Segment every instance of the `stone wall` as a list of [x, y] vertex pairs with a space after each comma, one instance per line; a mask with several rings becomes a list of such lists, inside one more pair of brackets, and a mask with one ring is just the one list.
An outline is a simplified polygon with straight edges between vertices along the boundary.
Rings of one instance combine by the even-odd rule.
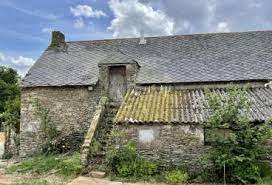
[[199, 167], [198, 165], [198, 161], [204, 152], [204, 132], [202, 126], [186, 125], [161, 125], [157, 124], [153, 125], [136, 125], [131, 124], [129, 125], [117, 125], [117, 129], [120, 133], [120, 137], [115, 139], [116, 144], [120, 145], [124, 144], [130, 140], [132, 140], [137, 143], [137, 148], [139, 153], [144, 157], [150, 160], [155, 160], [163, 163], [162, 167], [163, 166], [178, 165], [184, 165], [188, 167], [192, 170]]
[[104, 95], [107, 95], [108, 91], [109, 81], [109, 66], [105, 65], [101, 65], [100, 67], [99, 65], [99, 79], [102, 89]]
[[61, 131], [64, 135], [72, 137], [72, 144], [75, 144], [83, 140], [84, 135], [88, 128], [97, 104], [101, 95], [101, 91], [99, 87], [94, 87], [91, 91], [86, 87], [36, 87], [32, 88], [22, 88], [21, 105], [21, 113], [20, 136], [20, 156], [23, 157], [38, 152], [41, 148], [42, 139], [40, 134], [41, 132], [40, 126], [41, 122], [40, 118], [36, 114], [37, 111], [34, 102], [37, 101], [45, 108], [49, 109], [49, 115], [51, 118], [52, 123], [56, 124], [57, 130]]
[[129, 88], [135, 85], [135, 82], [136, 76], [138, 72], [139, 68], [138, 64], [134, 63], [136, 64], [127, 64], [126, 67], [127, 82], [128, 88]]

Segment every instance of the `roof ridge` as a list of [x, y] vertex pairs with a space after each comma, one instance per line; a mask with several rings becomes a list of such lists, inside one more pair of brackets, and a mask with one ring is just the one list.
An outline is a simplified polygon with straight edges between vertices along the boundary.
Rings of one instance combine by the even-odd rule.
[[[243, 31], [225, 32], [208, 32], [190, 33], [169, 35], [153, 36], [145, 36], [145, 38], [164, 38], [171, 37], [194, 36], [208, 35], [225, 34], [234, 34], [241, 33], [239, 34], [247, 33], [251, 33], [268, 32], [272, 32], [272, 30], [251, 30], [247, 31]], [[97, 42], [102, 41], [100, 42], [107, 41], [130, 40], [140, 39], [138, 38], [140, 37], [123, 37], [121, 38], [107, 38], [103, 39], [87, 40], [70, 41], [66, 41], [66, 43], [70, 43], [85, 42]]]

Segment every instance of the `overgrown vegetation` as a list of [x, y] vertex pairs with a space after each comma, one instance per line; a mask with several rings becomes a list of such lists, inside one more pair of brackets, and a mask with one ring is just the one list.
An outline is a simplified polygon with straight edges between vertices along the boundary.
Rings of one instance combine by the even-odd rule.
[[56, 153], [62, 148], [59, 148], [56, 146], [57, 138], [58, 137], [60, 133], [58, 131], [56, 127], [56, 124], [53, 123], [50, 114], [50, 110], [42, 105], [37, 99], [33, 102], [33, 104], [36, 109], [35, 115], [40, 121], [41, 135], [43, 142], [42, 146], [43, 144], [42, 152], [46, 154]]
[[[18, 84], [19, 77], [16, 71], [10, 68], [0, 66], [0, 130], [3, 131], [4, 122], [7, 132], [7, 136], [10, 137], [12, 131], [13, 132], [18, 135], [20, 131], [20, 93], [19, 82]], [[5, 152], [3, 157], [5, 158], [9, 158], [15, 153], [19, 153], [17, 152], [12, 153], [10, 149], [8, 147], [8, 143], [11, 142], [10, 139], [14, 139], [15, 144], [17, 149], [19, 145], [18, 138], [17, 139], [15, 135], [15, 138], [8, 138], [6, 147]]]
[[157, 171], [158, 167], [156, 163], [148, 161], [144, 159], [139, 155], [137, 154], [135, 145], [133, 142], [129, 142], [125, 145], [120, 147], [119, 149], [113, 148], [107, 152], [107, 163], [110, 170], [110, 172], [119, 177], [134, 177], [141, 178], [146, 176], [150, 176], [154, 175]]
[[[205, 170], [210, 180], [219, 181], [225, 181], [229, 183], [241, 183], [245, 184], [261, 182], [265, 174], [262, 170], [267, 156], [271, 155], [270, 151], [265, 142], [271, 137], [271, 120], [264, 123], [251, 122], [249, 119], [250, 102], [246, 95], [245, 90], [234, 87], [230, 87], [227, 92], [227, 96], [222, 96], [209, 92], [209, 99], [208, 100], [212, 113], [208, 120], [206, 127], [216, 132], [216, 131], [221, 130], [221, 134], [212, 135], [211, 143], [212, 147], [207, 158], [209, 164]], [[270, 171], [272, 169], [266, 169]]]
[[18, 82], [19, 77], [16, 71], [10, 68], [5, 68], [7, 67], [0, 66], [0, 121], [1, 123], [5, 122], [8, 124], [12, 124], [16, 128], [18, 128], [19, 121], [20, 115], [20, 90]]
[[38, 155], [23, 162], [17, 165], [13, 165], [7, 168], [6, 167], [6, 172], [9, 173], [25, 173], [30, 172], [36, 174], [44, 174], [50, 172], [52, 172], [59, 175], [67, 177], [74, 177], [78, 174], [80, 173], [81, 169], [80, 158], [80, 154], [76, 153], [72, 155], [62, 156], [64, 155]]
[[[150, 161], [145, 159], [139, 154], [137, 152], [135, 143], [133, 141], [129, 141], [128, 143], [118, 148], [111, 147], [107, 152], [106, 159], [108, 171], [112, 179], [115, 179], [123, 181], [146, 181], [158, 183], [159, 182], [163, 182], [171, 184], [175, 184], [186, 183], [189, 179], [189, 174], [184, 170], [180, 168], [172, 169], [159, 169], [159, 163], [154, 161]], [[119, 133], [114, 132], [115, 135]]]
[[167, 183], [172, 184], [185, 183], [189, 180], [189, 176], [188, 173], [182, 170], [171, 170], [173, 171], [165, 172], [164, 177]]
[[[171, 167], [162, 167], [158, 161], [153, 161], [145, 159], [142, 155], [137, 152], [137, 147], [135, 141], [130, 140], [125, 143], [124, 142], [128, 137], [127, 133], [115, 126], [114, 124], [108, 137], [108, 140], [106, 150], [106, 157], [105, 164], [106, 168], [104, 168], [112, 180], [125, 181], [133, 182], [146, 181], [154, 183], [166, 183], [175, 184], [186, 183], [190, 179], [189, 175], [183, 167], [179, 167], [175, 166], [175, 168]], [[94, 151], [95, 149], [97, 145], [94, 145]]]
[[105, 152], [106, 154], [107, 147], [110, 142], [111, 142], [112, 138], [111, 139], [113, 129], [112, 128], [113, 124], [112, 119], [113, 117], [116, 113], [116, 109], [107, 107], [105, 111], [105, 113], [100, 123], [97, 128], [94, 136], [92, 140], [91, 147], [89, 155], [89, 169], [86, 170], [95, 170], [106, 171]]

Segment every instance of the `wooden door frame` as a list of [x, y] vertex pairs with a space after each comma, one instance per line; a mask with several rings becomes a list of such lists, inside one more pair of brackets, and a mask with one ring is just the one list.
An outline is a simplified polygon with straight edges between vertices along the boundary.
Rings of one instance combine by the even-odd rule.
[[125, 65], [111, 65], [113, 66], [108, 66], [108, 92], [109, 96], [111, 96], [110, 92], [111, 88], [111, 84], [110, 86], [112, 75], [115, 73], [112, 71], [116, 70], [118, 72], [119, 72], [118, 70], [120, 70], [121, 74], [124, 78], [125, 85], [124, 89], [125, 87], [125, 91], [123, 95], [124, 96], [127, 89], [127, 66]]

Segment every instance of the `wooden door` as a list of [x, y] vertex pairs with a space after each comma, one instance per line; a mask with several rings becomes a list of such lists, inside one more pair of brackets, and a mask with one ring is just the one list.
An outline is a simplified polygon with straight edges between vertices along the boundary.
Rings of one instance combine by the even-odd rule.
[[109, 93], [110, 97], [113, 101], [120, 102], [123, 100], [123, 96], [124, 96], [127, 89], [126, 76], [126, 67], [124, 66], [115, 66], [109, 68]]

